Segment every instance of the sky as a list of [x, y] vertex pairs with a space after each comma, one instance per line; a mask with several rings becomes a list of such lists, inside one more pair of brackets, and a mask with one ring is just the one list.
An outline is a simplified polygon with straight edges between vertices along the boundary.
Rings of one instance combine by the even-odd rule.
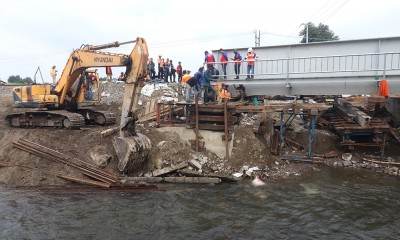
[[[342, 40], [400, 36], [400, 1], [394, 0], [373, 1], [357, 0], [308, 0], [296, 1], [282, 0], [278, 1], [262, 0], [245, 1], [241, 0], [213, 0], [191, 1], [172, 0], [160, 1], [115, 0], [111, 1], [85, 0], [24, 0], [12, 1], [0, 0], [0, 79], [6, 81], [10, 75], [33, 78], [39, 66], [45, 82], [51, 82], [50, 69], [54, 64], [61, 73], [71, 52], [84, 44], [98, 45], [116, 41], [125, 42], [141, 37], [146, 38], [150, 56], [156, 59], [160, 53], [164, 58], [170, 58], [176, 63], [181, 60], [184, 69], [197, 70], [203, 63], [205, 50], [255, 47], [255, 30], [261, 32], [261, 46], [285, 45], [299, 43], [302, 37], [298, 35], [302, 28], [301, 23], [311, 22], [317, 25], [321, 23], [326, 24]], [[135, 45], [131, 44], [103, 51], [129, 54]], [[115, 68], [112, 73], [117, 77], [122, 68]], [[99, 69], [100, 77], [104, 77], [105, 73], [103, 69]], [[37, 75], [37, 81], [42, 82], [41, 78]]]

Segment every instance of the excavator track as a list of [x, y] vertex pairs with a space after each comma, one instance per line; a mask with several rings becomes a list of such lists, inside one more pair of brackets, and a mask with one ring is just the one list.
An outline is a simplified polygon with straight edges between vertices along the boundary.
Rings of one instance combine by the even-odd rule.
[[70, 112], [62, 110], [57, 110], [55, 111], [35, 111], [18, 113], [10, 114], [5, 117], [5, 124], [12, 127], [26, 127], [30, 128], [43, 127], [50, 127], [70, 129], [78, 129], [85, 125], [85, 120], [83, 116], [77, 113]]
[[114, 112], [106, 111], [100, 111], [87, 108], [83, 108], [78, 110], [79, 114], [80, 114], [84, 117], [86, 122], [90, 124], [92, 123], [100, 125], [112, 125], [116, 123], [116, 116]]

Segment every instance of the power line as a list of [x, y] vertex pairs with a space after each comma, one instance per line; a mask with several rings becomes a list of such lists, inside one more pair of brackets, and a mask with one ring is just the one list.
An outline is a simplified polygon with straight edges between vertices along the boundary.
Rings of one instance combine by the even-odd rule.
[[322, 19], [331, 11], [331, 9], [339, 2], [334, 0], [333, 1], [329, 1], [325, 2], [328, 4], [324, 4], [314, 15], [314, 16], [310, 18], [310, 22], [323, 22], [317, 20]]
[[286, 35], [281, 34], [277, 34], [269, 32], [263, 31], [265, 32], [261, 32], [261, 35], [267, 34], [268, 35], [283, 37], [292, 38], [300, 38], [300, 36]]
[[349, 0], [346, 0], [340, 4], [333, 12], [321, 21], [321, 22], [325, 22], [326, 21], [335, 14], [349, 2]]

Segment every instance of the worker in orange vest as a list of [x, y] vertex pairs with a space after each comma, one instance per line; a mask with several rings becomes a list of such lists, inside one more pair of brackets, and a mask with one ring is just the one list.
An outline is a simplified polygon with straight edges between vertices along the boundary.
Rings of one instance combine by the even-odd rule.
[[257, 58], [257, 56], [254, 52], [252, 48], [248, 48], [248, 51], [247, 56], [243, 59], [246, 60], [248, 62], [247, 71], [247, 78], [246, 80], [250, 79], [254, 79], [254, 72], [255, 62]]
[[231, 95], [228, 89], [228, 85], [224, 84], [223, 83], [223, 87], [221, 89], [220, 98], [223, 99], [230, 99], [231, 97]]

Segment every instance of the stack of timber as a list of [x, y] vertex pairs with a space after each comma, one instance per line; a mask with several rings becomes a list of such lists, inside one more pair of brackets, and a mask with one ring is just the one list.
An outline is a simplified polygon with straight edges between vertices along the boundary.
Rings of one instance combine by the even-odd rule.
[[[236, 116], [237, 114], [235, 107], [228, 104], [227, 107], [227, 112], [226, 117], [225, 115], [224, 104], [198, 104], [198, 128], [201, 130], [225, 131], [225, 117], [226, 119], [228, 124], [227, 125], [228, 130], [231, 131], [233, 130], [233, 126], [238, 122], [239, 118]], [[187, 116], [186, 120], [187, 128], [196, 128], [196, 110], [195, 104], [187, 105]]]

